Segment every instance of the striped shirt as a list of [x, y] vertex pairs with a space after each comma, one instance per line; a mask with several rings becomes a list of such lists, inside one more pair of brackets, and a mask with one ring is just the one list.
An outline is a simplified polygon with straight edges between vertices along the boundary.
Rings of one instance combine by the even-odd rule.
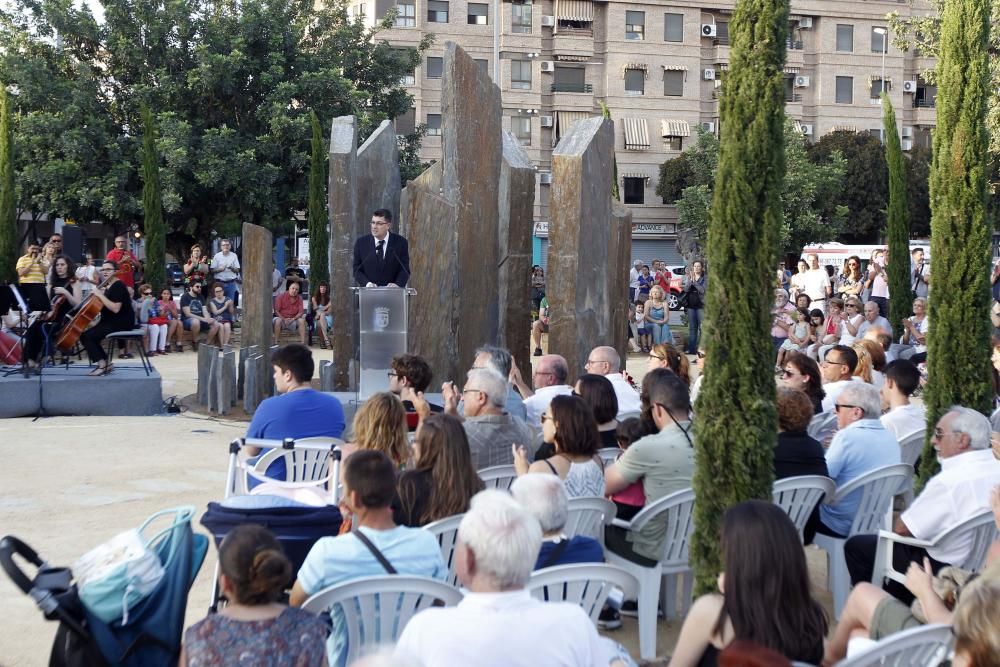
[[[19, 282], [22, 284], [46, 284], [45, 271], [40, 257], [33, 258], [31, 255], [25, 255], [17, 260], [16, 269], [19, 276]], [[29, 271], [23, 274], [20, 272], [26, 267], [30, 267]]]

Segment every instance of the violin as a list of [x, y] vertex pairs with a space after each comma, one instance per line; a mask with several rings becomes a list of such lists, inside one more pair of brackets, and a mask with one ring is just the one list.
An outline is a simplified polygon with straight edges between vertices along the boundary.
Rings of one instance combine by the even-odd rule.
[[[62, 328], [56, 340], [56, 347], [65, 352], [71, 351], [76, 345], [81, 335], [97, 321], [103, 307], [103, 303], [97, 293], [93, 293], [82, 302], [74, 315]], [[104, 289], [117, 279], [117, 275], [113, 274], [98, 285], [96, 289]]]
[[[63, 304], [67, 300], [67, 296], [61, 294], [51, 301], [51, 310], [47, 313], [39, 318], [42, 321], [50, 322], [55, 320]], [[76, 278], [70, 278], [62, 287], [69, 290], [76, 281]]]

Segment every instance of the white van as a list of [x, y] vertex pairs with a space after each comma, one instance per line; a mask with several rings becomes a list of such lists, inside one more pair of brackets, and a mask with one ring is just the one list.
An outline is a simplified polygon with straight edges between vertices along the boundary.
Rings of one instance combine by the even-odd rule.
[[[862, 267], [866, 268], [872, 254], [876, 250], [886, 250], [886, 244], [856, 245], [849, 245], [833, 242], [805, 246], [802, 251], [801, 259], [805, 260], [807, 255], [815, 253], [818, 257], [820, 267], [832, 265], [838, 273], [842, 271], [844, 264], [849, 257], [856, 256], [862, 260]], [[925, 239], [910, 240], [910, 251], [920, 248], [924, 250], [924, 259], [930, 265], [930, 241]], [[793, 273], [797, 271], [797, 267], [790, 267]]]

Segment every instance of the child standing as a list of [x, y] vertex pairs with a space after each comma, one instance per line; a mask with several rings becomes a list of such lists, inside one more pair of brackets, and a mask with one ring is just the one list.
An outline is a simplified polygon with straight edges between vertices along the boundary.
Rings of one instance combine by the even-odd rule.
[[637, 338], [639, 346], [642, 352], [649, 353], [651, 346], [651, 342], [650, 333], [645, 324], [645, 306], [643, 302], [636, 302], [634, 320], [637, 331]]
[[808, 346], [811, 336], [811, 329], [809, 312], [805, 309], [797, 309], [788, 313], [793, 321], [793, 326], [789, 329], [787, 339], [784, 341], [778, 353], [777, 364], [779, 368], [783, 368], [785, 356], [791, 351], [803, 351]]

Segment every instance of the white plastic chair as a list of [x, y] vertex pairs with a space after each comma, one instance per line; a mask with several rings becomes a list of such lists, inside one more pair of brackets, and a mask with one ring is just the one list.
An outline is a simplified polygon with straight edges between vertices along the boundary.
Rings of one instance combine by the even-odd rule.
[[447, 606], [454, 606], [463, 599], [461, 592], [446, 583], [431, 578], [400, 575], [376, 576], [352, 580], [329, 587], [309, 597], [301, 607], [317, 615], [339, 604], [343, 609], [347, 647], [346, 664], [352, 664], [368, 650], [395, 643], [412, 617], [440, 600]]
[[951, 626], [936, 624], [918, 627], [893, 634], [853, 657], [837, 663], [836, 667], [912, 667], [938, 664], [945, 656], [949, 649], [952, 641]]
[[594, 538], [603, 545], [604, 541], [604, 527], [614, 520], [616, 513], [616, 506], [609, 499], [598, 497], [577, 497], [569, 498], [567, 520], [562, 532], [568, 537], [580, 535]]
[[977, 572], [984, 567], [988, 550], [998, 534], [992, 511], [987, 509], [960, 523], [946, 529], [930, 540], [920, 540], [915, 538], [902, 536], [885, 530], [879, 531], [876, 553], [874, 562], [872, 583], [881, 586], [885, 578], [905, 584], [905, 572], [896, 571], [893, 566], [893, 546], [898, 543], [929, 549], [939, 547], [943, 544], [966, 538], [970, 541], [968, 556], [961, 562], [952, 564], [962, 569]]
[[657, 599], [663, 598], [665, 614], [669, 620], [674, 614], [677, 577], [682, 576], [684, 580], [684, 604], [685, 610], [690, 602], [693, 577], [688, 560], [689, 543], [694, 527], [693, 512], [695, 497], [693, 489], [686, 489], [663, 497], [645, 506], [629, 523], [614, 519], [613, 523], [635, 532], [653, 521], [660, 521], [666, 523], [666, 536], [663, 555], [656, 566], [646, 567], [632, 562], [608, 550], [606, 554], [607, 563], [620, 567], [635, 577], [638, 582], [638, 589], [625, 589], [626, 599], [636, 598], [638, 610], [640, 656], [642, 660], [652, 660], [656, 654]]
[[502, 465], [486, 468], [478, 471], [478, 475], [484, 483], [486, 489], [496, 489], [505, 491], [509, 490], [517, 476], [516, 468], [512, 465]]
[[912, 475], [912, 467], [902, 463], [878, 468], [858, 477], [838, 488], [825, 504], [835, 505], [851, 494], [860, 491], [861, 498], [848, 535], [843, 539], [820, 533], [815, 534], [814, 545], [827, 551], [828, 587], [834, 599], [834, 617], [839, 619], [850, 588], [850, 578], [843, 552], [845, 539], [861, 534], [876, 534], [879, 530], [890, 528], [892, 501], [904, 479]]
[[457, 533], [459, 525], [464, 515], [456, 515], [444, 518], [426, 525], [422, 528], [435, 535], [439, 543], [443, 560], [447, 566], [449, 573], [446, 581], [453, 586], [459, 586], [455, 565], [455, 549], [457, 541]]
[[610, 465], [614, 463], [623, 450], [617, 447], [607, 447], [599, 450], [598, 454], [603, 464], [605, 469]]
[[813, 416], [807, 428], [807, 434], [822, 444], [826, 448], [828, 443], [826, 442], [837, 430], [836, 412], [824, 412]]
[[271, 464], [279, 458], [285, 458], [286, 474], [286, 482], [305, 482], [316, 481], [327, 477], [331, 448], [344, 446], [344, 441], [336, 438], [316, 438], [295, 439], [293, 449], [272, 449], [259, 458], [253, 468], [254, 471], [263, 474]]
[[784, 510], [794, 524], [799, 534], [801, 541], [805, 526], [813, 511], [824, 498], [831, 498], [835, 491], [835, 482], [827, 476], [809, 475], [781, 479], [774, 482], [772, 491], [773, 495], [773, 502]]
[[[901, 462], [915, 467], [923, 448], [926, 432], [923, 428], [914, 432], [908, 434], [899, 439], [901, 451]], [[912, 476], [904, 482], [900, 492], [903, 498], [903, 508], [907, 507], [912, 503], [914, 496], [913, 490], [914, 486], [914, 477]]]
[[551, 567], [537, 570], [532, 574], [527, 586], [530, 593], [538, 599], [551, 602], [558, 601], [570, 602], [581, 606], [595, 624], [608, 597], [614, 589], [627, 590], [637, 587], [639, 583], [633, 575], [618, 567], [605, 564], [573, 564]]

